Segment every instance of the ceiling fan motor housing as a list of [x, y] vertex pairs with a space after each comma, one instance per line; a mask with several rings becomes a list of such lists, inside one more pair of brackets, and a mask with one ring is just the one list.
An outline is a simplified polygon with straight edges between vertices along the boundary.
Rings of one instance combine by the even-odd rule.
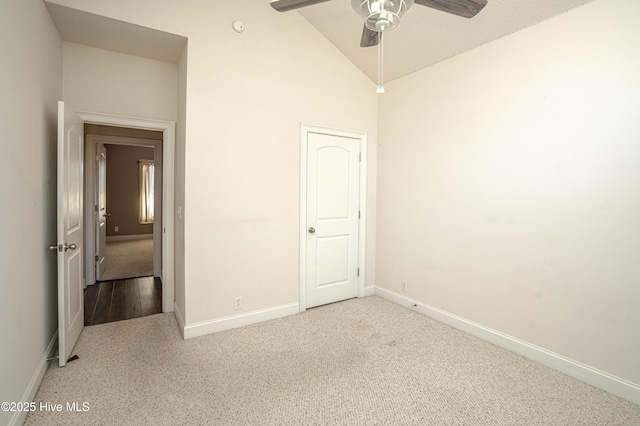
[[413, 5], [414, 0], [351, 0], [352, 8], [364, 19], [366, 27], [373, 31], [381, 32], [395, 28], [399, 24], [401, 16]]

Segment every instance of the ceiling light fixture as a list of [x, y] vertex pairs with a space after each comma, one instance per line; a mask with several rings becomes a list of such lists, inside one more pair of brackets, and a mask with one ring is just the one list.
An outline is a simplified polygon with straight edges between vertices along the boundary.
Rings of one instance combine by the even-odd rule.
[[413, 5], [414, 0], [351, 0], [352, 7], [364, 20], [366, 28], [370, 30], [378, 33], [378, 83], [376, 91], [378, 94], [384, 93], [383, 81], [383, 33], [394, 28], [399, 24], [401, 16]]
[[[378, 82], [377, 93], [384, 93], [383, 80], [383, 33], [396, 27], [399, 23], [402, 16], [414, 3], [461, 17], [472, 18], [486, 6], [488, 0], [351, 0], [352, 7], [365, 21], [360, 44], [362, 48], [378, 45]], [[270, 5], [279, 12], [283, 12], [330, 1], [328, 0], [271, 0]]]

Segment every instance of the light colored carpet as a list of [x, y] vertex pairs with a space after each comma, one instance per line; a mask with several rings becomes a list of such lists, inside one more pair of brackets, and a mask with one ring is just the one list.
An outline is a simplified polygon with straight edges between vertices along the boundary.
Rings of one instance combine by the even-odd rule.
[[105, 281], [153, 275], [153, 239], [139, 239], [141, 240], [117, 241], [110, 241], [106, 243], [105, 258], [105, 270], [99, 281]]
[[640, 425], [640, 406], [626, 401], [378, 297], [374, 296], [320, 307], [298, 315], [188, 340], [182, 341], [172, 313], [84, 328], [75, 352], [80, 358], [63, 368], [49, 367], [35, 401], [66, 404], [71, 401], [89, 403], [89, 412], [30, 413], [25, 424], [108, 425], [471, 425]]

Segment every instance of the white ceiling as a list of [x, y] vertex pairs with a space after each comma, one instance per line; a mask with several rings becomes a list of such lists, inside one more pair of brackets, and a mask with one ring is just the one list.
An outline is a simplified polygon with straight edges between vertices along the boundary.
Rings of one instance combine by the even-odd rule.
[[[411, 73], [562, 13], [593, 0], [489, 0], [487, 5], [475, 18], [468, 19], [455, 16], [416, 4], [406, 12], [397, 28], [384, 34], [384, 80], [389, 81]], [[363, 48], [359, 47], [364, 20], [352, 9], [350, 0], [333, 0], [300, 9], [297, 11], [370, 78], [375, 82], [377, 78], [377, 47]]]

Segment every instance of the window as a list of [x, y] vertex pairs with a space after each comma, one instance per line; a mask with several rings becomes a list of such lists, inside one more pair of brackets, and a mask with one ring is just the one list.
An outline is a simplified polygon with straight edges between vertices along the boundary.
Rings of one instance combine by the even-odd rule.
[[138, 220], [140, 224], [146, 224], [153, 223], [154, 219], [154, 162], [151, 160], [139, 160], [139, 211]]

